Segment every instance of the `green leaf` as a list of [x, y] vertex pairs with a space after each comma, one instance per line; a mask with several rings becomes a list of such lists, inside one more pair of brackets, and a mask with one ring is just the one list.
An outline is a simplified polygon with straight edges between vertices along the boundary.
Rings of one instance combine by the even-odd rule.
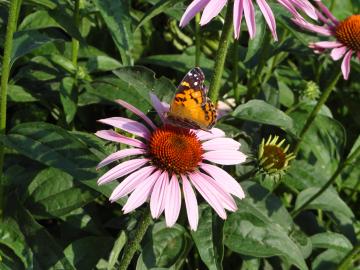
[[198, 227], [196, 231], [191, 231], [192, 237], [202, 260], [209, 269], [221, 270], [224, 250], [223, 243], [223, 223], [208, 205], [202, 205], [199, 209], [199, 222]]
[[[347, 205], [340, 197], [335, 191], [330, 188], [326, 190], [319, 196], [308, 205], [307, 205], [306, 209], [320, 209], [334, 213], [339, 212], [350, 218], [355, 217], [352, 211]], [[310, 198], [321, 189], [319, 188], [313, 187], [305, 190], [301, 192], [298, 196], [296, 200], [295, 209], [297, 209], [301, 206]]]
[[293, 134], [295, 134], [293, 119], [280, 110], [264, 101], [254, 99], [256, 100], [251, 100], [244, 104], [240, 105], [236, 108], [232, 114], [236, 118], [256, 122], [263, 124], [271, 125], [279, 127]]
[[[321, 253], [312, 261], [311, 265], [311, 269], [316, 270], [323, 270], [336, 269], [339, 265], [342, 260], [346, 255], [346, 253], [338, 251], [338, 250], [329, 249]], [[355, 268], [351, 270], [355, 270], [357, 268]]]
[[9, 101], [16, 102], [30, 102], [37, 101], [38, 99], [30, 94], [24, 87], [17, 85], [11, 85], [11, 83], [8, 87], [8, 97]]
[[83, 185], [78, 186], [74, 183], [73, 178], [68, 174], [60, 170], [53, 168], [48, 168], [41, 171], [28, 186], [28, 197], [26, 203], [27, 207], [35, 217], [40, 218], [46, 218], [59, 217], [71, 212], [75, 209], [79, 208], [94, 200], [98, 194]]
[[310, 237], [313, 247], [314, 248], [318, 248], [325, 249], [323, 248], [337, 250], [343, 252], [347, 252], [352, 249], [352, 245], [350, 241], [343, 235], [338, 233], [330, 232], [326, 232], [322, 233], [319, 233], [314, 235]]
[[132, 45], [132, 39], [131, 18], [128, 3], [127, 1], [98, 0], [94, 0], [94, 3], [99, 10], [106, 24], [119, 51], [121, 55], [123, 65], [128, 66], [133, 64], [133, 60], [131, 55]]
[[73, 120], [75, 116], [77, 109], [77, 90], [76, 86], [75, 81], [72, 77], [66, 77], [62, 79], [60, 86], [60, 96], [62, 104], [64, 109], [66, 122], [70, 124]]
[[21, 231], [16, 221], [11, 218], [6, 218], [0, 222], [0, 243], [6, 246], [11, 249], [14, 253], [21, 261], [26, 269], [31, 268], [33, 263], [32, 258], [33, 255], [25, 240], [24, 236]]
[[31, 248], [36, 259], [38, 265], [43, 269], [64, 269], [75, 270], [74, 266], [66, 259], [62, 250], [62, 249], [45, 228], [38, 224], [28, 211], [22, 207], [19, 203], [16, 203], [16, 218], [23, 234], [24, 234], [27, 243]]
[[113, 247], [110, 253], [108, 263], [107, 270], [112, 270], [117, 262], [118, 260], [119, 255], [125, 244], [127, 240], [126, 234], [123, 230], [119, 235], [113, 246]]
[[114, 59], [108, 56], [102, 55], [104, 56], [94, 56], [89, 58], [86, 64], [86, 68], [89, 73], [96, 72], [98, 72], [111, 71], [119, 68], [123, 65], [115, 59]]
[[191, 240], [185, 229], [181, 226], [176, 224], [176, 225], [170, 228], [166, 227], [164, 222], [160, 222], [155, 224], [148, 239], [144, 239], [143, 244], [144, 244], [141, 255], [138, 260], [136, 268], [137, 270], [144, 269], [151, 269], [155, 267], [161, 267], [168, 268], [174, 265], [176, 269], [183, 263], [191, 246]]

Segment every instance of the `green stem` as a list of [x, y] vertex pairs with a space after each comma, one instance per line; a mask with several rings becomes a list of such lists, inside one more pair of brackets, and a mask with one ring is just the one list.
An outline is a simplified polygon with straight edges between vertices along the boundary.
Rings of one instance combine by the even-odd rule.
[[296, 156], [300, 148], [300, 146], [303, 140], [305, 135], [309, 129], [315, 119], [321, 108], [327, 100], [333, 90], [339, 79], [341, 74], [341, 72], [337, 71], [337, 75], [332, 77], [333, 78], [325, 90], [322, 94], [316, 105], [311, 112], [306, 121], [305, 124], [300, 132], [298, 141], [297, 142], [294, 148], [294, 153]]
[[[77, 69], [78, 55], [79, 45], [79, 41], [73, 37], [72, 40], [72, 62], [75, 68]], [[80, 21], [80, 16], [79, 12], [80, 8], [80, 0], [75, 0], [74, 15], [74, 21], [77, 28], [79, 27]]]
[[146, 209], [141, 218], [136, 229], [133, 239], [129, 240], [126, 245], [124, 251], [122, 259], [120, 263], [119, 270], [126, 270], [130, 264], [133, 257], [140, 246], [140, 244], [152, 220], [151, 216], [150, 211], [149, 209]]
[[201, 38], [200, 33], [200, 13], [197, 13], [195, 17], [195, 49], [196, 47], [195, 56], [195, 65], [197, 68], [200, 64], [200, 52], [201, 54], [200, 45]]
[[233, 46], [233, 86], [234, 95], [235, 99], [235, 103], [238, 104], [239, 102], [240, 97], [240, 93], [238, 85], [239, 75], [238, 67], [239, 49], [239, 45], [237, 40], [235, 40]]
[[326, 191], [328, 187], [332, 185], [344, 169], [346, 167], [352, 163], [360, 154], [360, 145], [353, 153], [349, 155], [347, 159], [343, 162], [340, 162], [340, 163], [334, 173], [321, 189], [311, 197], [296, 210], [294, 210], [291, 214], [293, 218], [295, 217], [303, 210], [312, 202]]
[[209, 96], [211, 100], [215, 103], [217, 102], [220, 90], [221, 80], [223, 73], [225, 61], [233, 29], [232, 24], [232, 13], [233, 5], [230, 3], [228, 3], [225, 18], [224, 24], [223, 26], [216, 57], [215, 61], [214, 70], [209, 89]]
[[349, 251], [349, 253], [345, 256], [336, 269], [339, 270], [346, 270], [351, 268], [350, 266], [352, 262], [353, 259], [356, 260], [356, 258], [359, 258], [360, 250], [360, 244], [358, 243], [359, 244], [355, 245], [353, 249]]
[[[12, 48], [13, 40], [13, 35], [16, 30], [17, 17], [19, 13], [21, 5], [21, 0], [11, 0], [10, 5], [7, 26], [4, 47], [4, 51], [2, 67], [1, 83], [0, 106], [0, 135], [4, 135], [6, 130], [6, 124], [7, 102], [7, 97], [8, 81], [10, 73], [10, 64]], [[3, 169], [4, 158], [5, 152], [5, 147], [2, 143], [0, 146], [0, 220], [3, 216], [3, 211], [5, 206], [4, 193], [4, 178], [2, 173]]]

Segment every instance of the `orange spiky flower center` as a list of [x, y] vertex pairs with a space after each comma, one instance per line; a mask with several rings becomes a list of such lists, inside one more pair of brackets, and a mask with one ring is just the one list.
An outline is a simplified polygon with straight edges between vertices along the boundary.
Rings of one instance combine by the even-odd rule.
[[154, 165], [162, 169], [180, 174], [194, 171], [197, 167], [202, 158], [203, 151], [201, 143], [194, 132], [187, 129], [167, 125], [154, 131], [151, 136], [148, 147], [151, 158]]
[[338, 40], [339, 41], [345, 45], [353, 50], [358, 51], [360, 51], [360, 15], [352, 15], [339, 23], [336, 28], [335, 31], [335, 35]]
[[279, 147], [276, 145], [265, 145], [264, 148], [263, 156], [267, 158], [263, 165], [263, 166], [267, 167], [266, 166], [273, 164], [272, 168], [281, 169], [284, 167], [286, 160], [286, 154], [281, 147]]

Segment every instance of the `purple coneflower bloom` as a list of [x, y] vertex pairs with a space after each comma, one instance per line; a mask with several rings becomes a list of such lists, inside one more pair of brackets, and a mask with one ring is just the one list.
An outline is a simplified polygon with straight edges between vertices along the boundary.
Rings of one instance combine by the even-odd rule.
[[315, 53], [321, 53], [328, 49], [331, 49], [330, 57], [335, 61], [343, 58], [341, 69], [345, 80], [348, 79], [350, 71], [350, 64], [351, 58], [354, 53], [360, 60], [360, 15], [354, 15], [347, 17], [344, 21], [339, 21], [320, 0], [315, 0], [317, 7], [316, 11], [321, 25], [315, 24], [306, 20], [296, 9], [294, 6], [283, 0], [278, 1], [291, 12], [293, 16], [293, 22], [304, 29], [317, 33], [323, 36], [332, 37], [336, 40], [323, 41], [311, 43], [308, 46], [313, 49]]
[[[182, 17], [179, 25], [182, 27], [188, 24], [191, 19], [199, 12], [203, 10], [200, 22], [200, 25], [204, 25], [211, 21], [215, 16], [219, 14], [227, 2], [227, 0], [194, 0], [188, 7]], [[244, 14], [250, 37], [252, 39], [254, 38], [256, 33], [255, 12], [253, 0], [234, 0], [233, 15], [234, 37], [237, 39], [240, 35], [240, 31], [243, 14]], [[274, 15], [266, 0], [256, 0], [257, 3], [272, 33], [274, 39], [278, 40], [276, 29], [276, 24]], [[297, 6], [305, 10], [308, 15], [313, 18], [316, 18], [315, 10], [307, 0], [288, 0]]]
[[190, 226], [192, 230], [196, 230], [198, 223], [198, 205], [193, 186], [212, 207], [223, 220], [227, 217], [225, 210], [236, 211], [237, 207], [233, 195], [242, 200], [245, 196], [243, 190], [237, 181], [225, 171], [209, 162], [225, 165], [239, 164], [245, 161], [246, 155], [239, 151], [240, 143], [230, 138], [226, 138], [224, 132], [217, 128], [212, 128], [210, 132], [199, 130], [193, 130], [167, 125], [164, 116], [169, 107], [158, 99], [155, 95], [151, 95], [151, 99], [155, 108], [164, 124], [158, 127], [141, 111], [122, 100], [116, 101], [121, 105], [141, 118], [144, 123], [121, 117], [115, 117], [99, 120], [101, 122], [130, 133], [139, 138], [130, 138], [122, 135], [112, 130], [103, 130], [96, 132], [97, 136], [106, 140], [123, 144], [133, 147], [114, 152], [99, 163], [98, 168], [102, 167], [126, 157], [137, 156], [136, 158], [124, 161], [112, 168], [97, 181], [99, 185], [107, 183], [126, 176], [113, 191], [110, 197], [110, 201], [115, 201], [127, 195], [131, 194], [123, 208], [124, 213], [129, 213], [149, 200], [152, 217], [157, 218], [165, 211], [166, 226], [173, 226], [177, 221], [181, 206], [182, 194], [184, 199]]

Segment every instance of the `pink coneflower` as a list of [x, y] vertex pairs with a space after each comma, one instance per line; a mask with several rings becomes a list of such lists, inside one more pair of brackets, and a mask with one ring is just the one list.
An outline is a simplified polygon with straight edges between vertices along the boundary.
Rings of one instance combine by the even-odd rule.
[[[115, 201], [122, 197], [131, 194], [123, 208], [124, 213], [129, 213], [149, 200], [152, 217], [157, 218], [165, 211], [166, 226], [173, 226], [178, 218], [183, 194], [190, 226], [192, 230], [196, 230], [198, 223], [198, 205], [193, 186], [212, 207], [223, 220], [227, 217], [225, 210], [234, 211], [238, 208], [232, 195], [241, 199], [245, 197], [243, 190], [237, 181], [225, 171], [209, 162], [225, 165], [239, 164], [245, 161], [246, 155], [239, 151], [240, 143], [230, 138], [226, 138], [224, 132], [217, 128], [212, 128], [210, 132], [186, 129], [165, 124], [158, 127], [143, 113], [133, 106], [119, 99], [118, 103], [138, 116], [143, 120], [144, 124], [133, 120], [121, 117], [115, 117], [99, 120], [100, 122], [132, 134], [139, 138], [130, 138], [111, 130], [102, 130], [95, 133], [98, 137], [133, 147], [115, 152], [99, 163], [99, 168], [126, 157], [137, 157], [120, 163], [103, 175], [98, 181], [99, 186], [126, 176], [114, 190], [110, 197], [110, 201]], [[159, 101], [155, 95], [151, 95], [152, 102], [161, 119], [165, 121], [164, 116], [169, 107]]]
[[[188, 7], [182, 17], [179, 25], [182, 27], [188, 24], [191, 19], [200, 11], [204, 10], [201, 17], [200, 25], [204, 25], [211, 21], [215, 16], [219, 14], [227, 2], [227, 0], [194, 0]], [[244, 15], [251, 40], [255, 37], [256, 32], [255, 11], [253, 3], [253, 0], [234, 0], [233, 15], [234, 37], [239, 39], [242, 19], [243, 13]], [[257, 3], [272, 33], [274, 39], [278, 40], [276, 29], [276, 24], [274, 15], [266, 0], [256, 0]], [[289, 1], [298, 7], [302, 8], [311, 18], [316, 18], [315, 10], [307, 0], [287, 0]]]
[[360, 15], [353, 15], [340, 22], [320, 0], [315, 0], [317, 7], [316, 11], [319, 19], [322, 25], [318, 25], [307, 21], [296, 9], [296, 8], [284, 0], [279, 0], [279, 2], [291, 12], [293, 16], [293, 22], [304, 29], [317, 33], [323, 36], [332, 37], [336, 40], [323, 41], [311, 43], [308, 46], [313, 49], [315, 53], [321, 53], [328, 49], [331, 49], [330, 57], [335, 61], [343, 58], [341, 69], [345, 80], [348, 79], [350, 71], [350, 64], [351, 58], [354, 53], [360, 60]]

